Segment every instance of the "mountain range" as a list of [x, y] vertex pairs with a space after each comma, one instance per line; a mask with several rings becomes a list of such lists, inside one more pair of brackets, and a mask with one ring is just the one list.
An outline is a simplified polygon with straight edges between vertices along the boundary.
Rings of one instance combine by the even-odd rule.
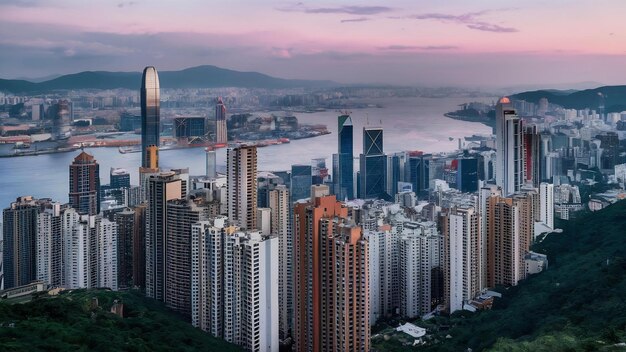
[[557, 104], [566, 108], [579, 109], [583, 109], [588, 108], [597, 110], [603, 99], [604, 101], [605, 112], [617, 112], [626, 111], [626, 85], [618, 86], [605, 86], [596, 88], [577, 91], [567, 90], [543, 90], [529, 91], [512, 95], [513, 98], [530, 102], [537, 103], [542, 98], [546, 98], [551, 103]]
[[[189, 68], [178, 71], [159, 71], [160, 87], [165, 88], [207, 88], [228, 87], [251, 88], [310, 88], [334, 86], [338, 84], [332, 81], [314, 80], [282, 79], [256, 72], [244, 72], [220, 68], [215, 66], [205, 65]], [[0, 79], [0, 91], [15, 93], [43, 93], [58, 90], [85, 89], [114, 89], [119, 88], [140, 89], [142, 72], [119, 72], [97, 71], [86, 71], [78, 73], [59, 76], [59, 77], [41, 82], [33, 82], [25, 80], [9, 79]]]

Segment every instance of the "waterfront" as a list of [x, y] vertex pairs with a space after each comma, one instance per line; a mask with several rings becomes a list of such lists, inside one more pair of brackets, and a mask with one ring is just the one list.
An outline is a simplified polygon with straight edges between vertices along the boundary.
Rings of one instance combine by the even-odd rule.
[[[467, 98], [396, 98], [398, 99], [373, 100], [371, 104], [381, 104], [383, 108], [356, 109], [352, 111], [354, 126], [354, 149], [356, 158], [362, 150], [362, 127], [369, 121], [370, 125], [384, 127], [384, 148], [387, 153], [404, 150], [421, 150], [427, 152], [438, 152], [455, 150], [458, 144], [457, 139], [474, 134], [490, 134], [490, 128], [482, 124], [455, 120], [445, 117], [445, 113], [456, 110], [458, 105], [467, 102]], [[0, 159], [0, 170], [2, 174], [0, 181], [0, 205], [4, 208], [17, 197], [23, 195], [32, 195], [38, 198], [48, 197], [61, 202], [67, 202], [68, 182], [68, 166], [78, 152], [73, 152]], [[292, 143], [265, 147], [258, 150], [258, 170], [288, 170], [292, 164], [308, 164], [312, 158], [326, 158], [327, 166], [331, 169], [331, 156], [337, 149], [336, 132], [338, 111], [324, 111], [312, 113], [301, 113], [295, 114], [301, 123], [310, 124], [326, 124], [332, 133], [318, 137], [291, 141]], [[109, 168], [114, 167], [126, 168], [131, 174], [131, 182], [137, 185], [141, 153], [120, 154], [117, 148], [87, 148], [86, 151], [94, 155], [100, 166], [101, 184], [109, 183]], [[203, 148], [164, 150], [160, 155], [161, 167], [189, 167], [191, 175], [203, 174], [205, 170], [205, 154]], [[217, 151], [218, 170], [225, 170], [226, 149], [222, 148]], [[492, 97], [478, 100], [491, 103]]]

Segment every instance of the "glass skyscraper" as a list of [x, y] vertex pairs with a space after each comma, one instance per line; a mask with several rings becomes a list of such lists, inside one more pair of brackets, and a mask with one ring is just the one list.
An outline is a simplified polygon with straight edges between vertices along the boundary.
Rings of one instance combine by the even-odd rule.
[[335, 186], [334, 192], [339, 200], [350, 199], [354, 198], [354, 183], [353, 139], [353, 126], [351, 117], [345, 114], [338, 117], [338, 153], [334, 155], [333, 166], [333, 178]]
[[149, 66], [144, 69], [143, 73], [141, 91], [141, 108], [142, 126], [141, 130], [142, 136], [142, 167], [149, 167], [147, 151], [147, 147], [153, 145], [160, 146], [160, 88], [158, 74], [156, 68]]
[[360, 155], [360, 182], [359, 197], [364, 199], [375, 198], [386, 198], [386, 156], [383, 151], [383, 129], [380, 127], [363, 127], [363, 154]]
[[291, 170], [291, 188], [290, 192], [291, 196], [291, 201], [294, 202], [301, 199], [309, 198], [310, 196], [312, 181], [312, 167], [309, 165], [292, 165]]

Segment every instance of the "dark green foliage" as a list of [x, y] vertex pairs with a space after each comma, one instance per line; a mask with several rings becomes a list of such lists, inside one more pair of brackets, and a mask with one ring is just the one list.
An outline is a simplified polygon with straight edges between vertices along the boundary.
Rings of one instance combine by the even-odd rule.
[[[547, 271], [529, 278], [515, 287], [497, 289], [504, 294], [501, 299], [496, 299], [493, 310], [474, 314], [457, 313], [448, 318], [440, 317], [435, 320], [436, 325], [452, 325], [450, 331], [438, 332], [436, 328], [429, 328], [440, 342], [414, 350], [429, 351], [465, 351], [468, 347], [475, 351], [489, 350], [494, 351], [616, 351], [625, 349], [614, 344], [626, 342], [626, 201], [621, 201], [599, 212], [583, 214], [575, 220], [557, 223], [557, 227], [564, 228], [563, 234], [551, 234], [533, 250], [549, 255], [549, 267]], [[379, 351], [392, 351], [400, 349], [389, 344], [375, 342], [372, 347]], [[451, 339], [444, 338], [448, 334], [452, 335]]]
[[[25, 304], [16, 304], [0, 303], [0, 323], [15, 323], [15, 327], [0, 327], [0, 351], [194, 351], [242, 351], [238, 347], [212, 337], [206, 333], [194, 328], [166, 309], [161, 303], [144, 297], [138, 292], [115, 292], [104, 290], [74, 290], [55, 297], [42, 297]], [[124, 303], [124, 319], [109, 312], [115, 299]], [[91, 299], [97, 297], [99, 305], [97, 309], [91, 309]]]

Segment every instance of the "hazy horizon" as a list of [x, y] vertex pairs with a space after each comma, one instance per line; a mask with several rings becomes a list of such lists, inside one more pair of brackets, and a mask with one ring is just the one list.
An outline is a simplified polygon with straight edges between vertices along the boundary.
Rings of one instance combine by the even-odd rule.
[[609, 85], [626, 83], [626, 35], [620, 17], [626, 10], [626, 2], [611, 0], [588, 2], [559, 0], [548, 3], [536, 0], [520, 3], [516, 1], [452, 1], [418, 4], [408, 1], [379, 2], [369, 1], [318, 2], [312, 3], [273, 1], [254, 2], [236, 1], [207, 3], [197, 0], [175, 3], [164, 1], [93, 1], [86, 3], [76, 0], [0, 0], [0, 49], [4, 53], [0, 65], [0, 78], [30, 78], [92, 70], [113, 71], [140, 71], [145, 65], [155, 65], [161, 72], [208, 64], [240, 71], [255, 71], [281, 78], [330, 80], [347, 84], [382, 84], [420, 86], [452, 86], [505, 87], [525, 85], [559, 85], [580, 82], [598, 82]]

